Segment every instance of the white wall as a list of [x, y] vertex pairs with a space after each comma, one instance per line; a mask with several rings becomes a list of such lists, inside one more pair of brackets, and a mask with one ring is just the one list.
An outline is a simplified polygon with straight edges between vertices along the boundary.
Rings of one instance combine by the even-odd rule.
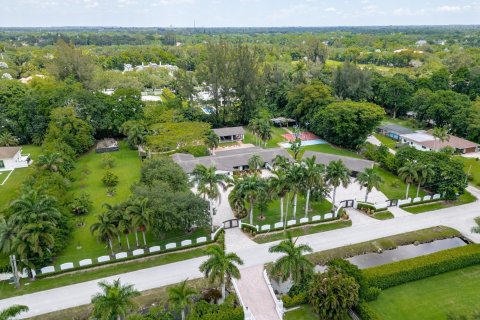
[[410, 146], [416, 148], [417, 150], [424, 151], [432, 151], [432, 149], [428, 148], [423, 148], [422, 145], [419, 144], [413, 141], [406, 139], [402, 137], [401, 141], [403, 142], [401, 143], [406, 143]]
[[21, 150], [17, 152], [13, 158], [7, 159], [2, 159], [4, 163], [5, 167], [3, 170], [11, 170], [17, 168], [27, 167], [28, 165], [25, 161], [21, 161]]

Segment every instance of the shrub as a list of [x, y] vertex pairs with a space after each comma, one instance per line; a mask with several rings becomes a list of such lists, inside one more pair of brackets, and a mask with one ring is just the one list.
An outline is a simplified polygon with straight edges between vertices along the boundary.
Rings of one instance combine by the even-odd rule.
[[102, 167], [105, 169], [112, 169], [115, 165], [115, 158], [110, 154], [106, 153], [101, 156]]
[[[360, 298], [369, 301], [370, 297], [375, 295], [375, 293], [370, 291], [368, 284], [362, 271], [358, 267], [347, 260], [343, 259], [335, 259], [328, 261], [327, 265], [329, 269], [334, 269], [347, 275], [354, 278], [357, 283], [358, 283], [359, 287], [359, 294]], [[372, 301], [378, 297], [378, 293]]]
[[480, 263], [480, 245], [474, 244], [442, 251], [427, 255], [367, 269], [363, 271], [366, 278], [370, 285], [383, 289], [432, 276], [446, 272], [455, 270]]
[[366, 301], [372, 301], [377, 300], [377, 299], [381, 292], [381, 289], [376, 287], [368, 287], [363, 293], [362, 298]]
[[72, 213], [75, 215], [83, 215], [88, 214], [88, 213], [92, 206], [92, 202], [88, 193], [83, 193], [78, 196], [78, 197], [74, 198], [71, 205]]
[[106, 187], [114, 187], [118, 184], [119, 180], [118, 176], [109, 170], [108, 170], [106, 172], [105, 170], [104, 176], [102, 177], [102, 181]]
[[379, 320], [381, 319], [379, 315], [371, 308], [367, 302], [363, 301], [362, 301], [353, 309], [362, 320]]
[[225, 302], [219, 305], [210, 304], [205, 301], [201, 301], [195, 304], [191, 311], [191, 313], [188, 318], [190, 320], [195, 320], [199, 319], [206, 320], [244, 320], [244, 313], [242, 308], [235, 305], [235, 295], [229, 295], [225, 301]]
[[308, 303], [307, 294], [306, 292], [301, 292], [293, 296], [287, 295], [282, 296], [282, 299], [284, 307], [288, 309], [289, 308], [295, 307], [304, 304]]

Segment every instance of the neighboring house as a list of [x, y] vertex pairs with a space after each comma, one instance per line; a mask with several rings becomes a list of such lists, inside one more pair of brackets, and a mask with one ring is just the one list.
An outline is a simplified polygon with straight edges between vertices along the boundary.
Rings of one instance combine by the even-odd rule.
[[399, 125], [393, 124], [386, 124], [388, 125], [384, 125], [377, 128], [377, 132], [381, 134], [397, 141], [400, 141], [400, 137], [401, 135], [414, 133], [415, 131], [405, 127]]
[[331, 162], [341, 160], [346, 167], [351, 171], [353, 176], [356, 176], [358, 172], [363, 172], [365, 169], [374, 167], [374, 162], [369, 160], [360, 159], [349, 157], [323, 153], [311, 151], [304, 151], [303, 159], [308, 158], [315, 156], [315, 160], [317, 164], [322, 164], [326, 166]]
[[245, 131], [243, 127], [228, 127], [224, 128], [214, 129], [213, 130], [217, 135], [220, 139], [220, 143], [229, 142], [236, 142], [243, 141], [244, 137]]
[[449, 139], [443, 142], [437, 139], [432, 135], [426, 132], [418, 131], [418, 132], [407, 134], [401, 135], [401, 142], [413, 147], [419, 150], [426, 151], [438, 151], [446, 147], [452, 147], [459, 153], [465, 154], [466, 153], [472, 153], [480, 151], [479, 145], [468, 140], [451, 135], [449, 135]]
[[282, 127], [284, 126], [288, 127], [290, 125], [294, 125], [296, 124], [296, 120], [290, 118], [282, 117], [276, 117], [278, 118], [274, 118], [270, 119], [272, 123], [276, 126]]
[[115, 139], [107, 138], [109, 139], [104, 139], [98, 142], [96, 146], [95, 152], [98, 153], [105, 153], [110, 152], [119, 151], [119, 148], [118, 143]]
[[195, 168], [197, 164], [201, 164], [207, 167], [216, 166], [218, 172], [231, 174], [235, 171], [239, 171], [248, 170], [248, 160], [254, 155], [259, 155], [263, 160], [267, 169], [272, 169], [273, 161], [277, 155], [283, 156], [292, 161], [292, 157], [290, 155], [285, 149], [281, 148], [264, 149], [256, 147], [251, 148], [244, 148], [225, 151], [220, 151], [215, 155], [195, 158], [192, 154], [183, 154], [179, 153], [172, 155], [172, 159], [188, 174], [191, 174]]
[[0, 171], [9, 170], [20, 168], [28, 167], [30, 160], [29, 155], [22, 156], [21, 151], [21, 147], [0, 147]]

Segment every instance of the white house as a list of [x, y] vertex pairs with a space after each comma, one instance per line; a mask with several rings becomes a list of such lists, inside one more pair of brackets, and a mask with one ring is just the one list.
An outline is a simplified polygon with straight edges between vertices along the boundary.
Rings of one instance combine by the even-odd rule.
[[22, 156], [21, 151], [21, 147], [0, 147], [0, 171], [11, 170], [18, 168], [28, 167], [30, 160], [29, 155]]
[[464, 154], [473, 153], [479, 151], [479, 145], [473, 142], [451, 135], [448, 136], [448, 140], [444, 141], [441, 141], [437, 139], [432, 135], [426, 132], [419, 131], [407, 134], [401, 134], [399, 140], [403, 143], [422, 151], [439, 151], [446, 147], [450, 147], [454, 148], [458, 152]]

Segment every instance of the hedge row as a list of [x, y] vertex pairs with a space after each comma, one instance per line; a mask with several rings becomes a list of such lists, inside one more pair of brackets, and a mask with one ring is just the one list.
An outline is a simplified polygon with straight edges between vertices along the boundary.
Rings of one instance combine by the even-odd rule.
[[354, 309], [354, 310], [360, 318], [360, 319], [365, 320], [381, 320], [380, 316], [375, 312], [367, 302], [363, 301], [361, 301]]
[[416, 202], [413, 202], [400, 205], [399, 207], [403, 208], [408, 207], [419, 205], [432, 203], [444, 201], [443, 199], [433, 199], [429, 200]]
[[399, 285], [408, 282], [425, 278], [446, 272], [459, 269], [480, 263], [480, 245], [474, 244], [461, 247], [445, 250], [427, 255], [363, 270], [365, 276], [370, 285], [383, 289]]
[[387, 207], [383, 208], [376, 209], [374, 205], [369, 203], [360, 202], [358, 203], [357, 204], [357, 209], [363, 211], [365, 211], [369, 210], [374, 212], [376, 212], [374, 213], [388, 210], [388, 208]]

